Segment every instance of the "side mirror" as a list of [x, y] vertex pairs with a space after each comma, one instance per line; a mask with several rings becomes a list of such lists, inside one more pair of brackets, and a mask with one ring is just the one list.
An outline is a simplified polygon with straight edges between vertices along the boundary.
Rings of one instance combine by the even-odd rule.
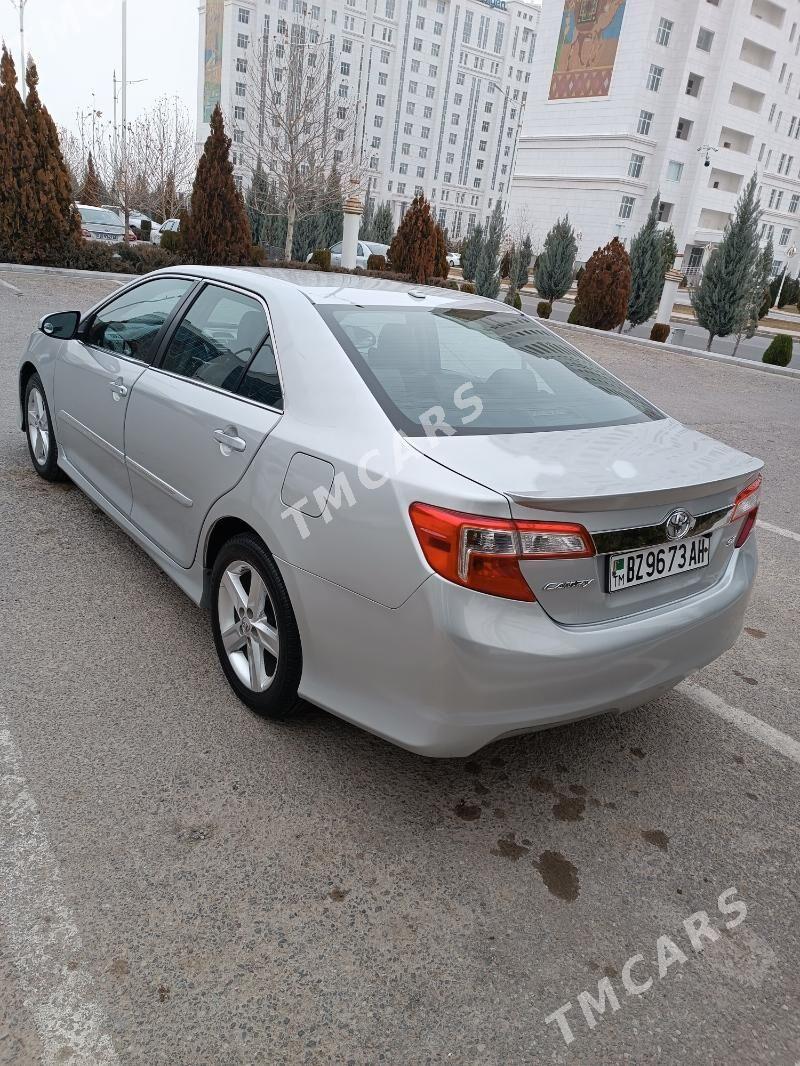
[[80, 321], [81, 313], [77, 311], [71, 311], [51, 314], [41, 320], [39, 328], [46, 336], [56, 339], [62, 339], [66, 340], [73, 339], [76, 335]]

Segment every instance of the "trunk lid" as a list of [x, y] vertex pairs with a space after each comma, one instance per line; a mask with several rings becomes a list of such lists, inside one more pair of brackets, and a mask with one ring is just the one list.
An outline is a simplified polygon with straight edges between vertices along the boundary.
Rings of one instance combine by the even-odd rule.
[[[597, 556], [587, 559], [525, 560], [520, 567], [543, 609], [561, 624], [591, 624], [638, 613], [696, 594], [713, 585], [723, 574], [734, 550], [733, 539], [739, 527], [728, 524], [728, 514], [736, 496], [763, 467], [761, 461], [667, 418], [629, 425], [551, 432], [406, 438], [410, 444], [436, 462], [506, 496], [513, 517], [520, 519], [580, 522], [596, 540]], [[696, 522], [688, 538], [710, 535], [709, 565], [613, 592], [608, 591], [609, 558], [616, 553], [667, 543], [666, 520], [677, 509], [686, 509]]]

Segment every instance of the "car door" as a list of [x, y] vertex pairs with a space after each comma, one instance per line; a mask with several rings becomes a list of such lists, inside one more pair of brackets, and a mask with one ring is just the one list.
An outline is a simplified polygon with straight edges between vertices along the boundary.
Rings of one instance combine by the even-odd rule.
[[342, 241], [331, 247], [331, 264], [335, 266], [341, 266]]
[[212, 504], [239, 482], [263, 441], [282, 416], [282, 400], [269, 322], [263, 301], [234, 287], [208, 282], [168, 332], [157, 364], [143, 373], [131, 395], [126, 422], [125, 451], [133, 492], [132, 520], [175, 561], [187, 568], [193, 561], [202, 524]]
[[161, 334], [169, 318], [196, 282], [183, 277], [164, 277], [147, 281], [128, 289], [108, 302], [89, 318], [76, 339], [64, 343], [56, 363], [54, 390], [58, 444], [65, 457], [108, 501], [125, 514], [129, 514], [131, 506], [131, 487], [124, 459], [124, 428], [127, 405], [133, 387], [156, 353]]

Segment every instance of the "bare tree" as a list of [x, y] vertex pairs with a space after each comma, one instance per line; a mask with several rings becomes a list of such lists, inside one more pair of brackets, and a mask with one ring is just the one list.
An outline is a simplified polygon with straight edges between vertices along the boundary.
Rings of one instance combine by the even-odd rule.
[[58, 126], [57, 129], [62, 155], [69, 172], [72, 188], [73, 196], [76, 196], [82, 182], [87, 161], [83, 157], [80, 138], [71, 130], [63, 126]]
[[[318, 213], [342, 196], [342, 186], [329, 180], [332, 172], [341, 174], [343, 182], [360, 181], [363, 174], [359, 136], [359, 110], [357, 101], [349, 99], [347, 85], [334, 85], [333, 39], [323, 37], [314, 22], [288, 24], [286, 19], [277, 20], [278, 32], [270, 37], [265, 34], [253, 41], [247, 61], [249, 105], [245, 122], [235, 123], [235, 142], [241, 149], [252, 178], [259, 161], [285, 209], [287, 221], [284, 256], [290, 259], [296, 223]], [[274, 210], [273, 199], [252, 197], [253, 210]]]
[[174, 217], [188, 195], [196, 167], [194, 124], [188, 111], [176, 98], [165, 96], [158, 99], [152, 107], [128, 124], [126, 154], [123, 161], [119, 139], [109, 127], [98, 141], [96, 164], [104, 185], [119, 204], [128, 210], [136, 208], [163, 220]]

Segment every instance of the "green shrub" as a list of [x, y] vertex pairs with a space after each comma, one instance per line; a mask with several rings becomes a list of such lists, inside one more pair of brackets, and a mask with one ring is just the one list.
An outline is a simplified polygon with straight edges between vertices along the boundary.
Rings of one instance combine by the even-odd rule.
[[325, 271], [329, 271], [331, 266], [331, 253], [329, 248], [315, 248], [312, 253], [309, 262], [321, 270]]
[[367, 262], [367, 270], [376, 271], [385, 271], [387, 266], [386, 256], [379, 254], [373, 254], [375, 253], [369, 255]]
[[537, 316], [543, 319], [549, 319], [552, 312], [552, 304], [548, 301], [540, 301], [537, 306]]
[[444, 283], [444, 287], [455, 290], [459, 290], [459, 283], [454, 279], [445, 279]]
[[650, 340], [663, 343], [666, 342], [669, 337], [671, 330], [669, 324], [655, 323], [651, 329]]
[[521, 297], [519, 291], [515, 291], [513, 303], [514, 308], [518, 310], [522, 310], [522, 306]]
[[793, 353], [792, 338], [786, 334], [778, 334], [771, 342], [762, 357], [762, 363], [784, 367], [788, 366], [791, 361]]
[[265, 266], [267, 260], [266, 250], [261, 245], [253, 244], [250, 251], [250, 265], [257, 267]]
[[130, 273], [143, 274], [170, 266], [177, 265], [178, 259], [162, 248], [151, 244], [144, 244], [122, 243], [116, 246], [116, 251], [119, 257], [130, 269]]
[[583, 325], [582, 318], [578, 305], [575, 303], [568, 317], [567, 322], [571, 324]]
[[472, 283], [467, 281], [462, 283], [460, 287], [460, 291], [465, 293], [474, 294], [475, 292], [475, 287]]
[[161, 234], [160, 246], [163, 250], [171, 254], [179, 254], [181, 245], [181, 236], [180, 231], [168, 231]]

